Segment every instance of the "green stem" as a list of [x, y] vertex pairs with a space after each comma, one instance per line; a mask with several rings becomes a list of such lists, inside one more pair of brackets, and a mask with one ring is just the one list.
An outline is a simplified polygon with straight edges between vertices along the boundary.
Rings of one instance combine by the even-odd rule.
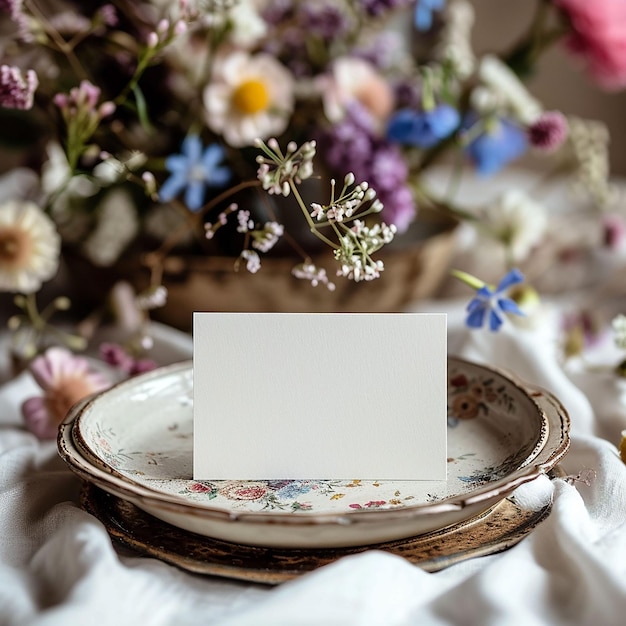
[[334, 249], [338, 249], [340, 247], [318, 231], [318, 225], [315, 223], [310, 215], [294, 182], [290, 180], [289, 182], [290, 188], [306, 220], [312, 234]]
[[485, 286], [487, 284], [483, 281], [482, 281], [474, 276], [463, 271], [455, 269], [451, 269], [451, 275], [455, 277], [474, 289], [477, 290]]

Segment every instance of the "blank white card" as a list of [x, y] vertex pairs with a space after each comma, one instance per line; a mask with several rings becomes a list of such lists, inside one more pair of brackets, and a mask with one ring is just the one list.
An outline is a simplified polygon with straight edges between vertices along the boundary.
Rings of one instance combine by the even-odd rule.
[[446, 480], [446, 316], [442, 314], [352, 314], [194, 313], [194, 479], [331, 479]]

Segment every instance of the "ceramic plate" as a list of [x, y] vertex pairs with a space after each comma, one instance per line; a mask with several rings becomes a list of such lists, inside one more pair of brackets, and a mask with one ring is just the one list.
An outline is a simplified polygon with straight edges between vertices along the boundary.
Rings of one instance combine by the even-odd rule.
[[[123, 545], [139, 553], [159, 559], [194, 573], [268, 584], [276, 584], [284, 582], [345, 557], [368, 550], [370, 546], [346, 548], [299, 550], [274, 548], [270, 550], [256, 547], [230, 543], [193, 534], [155, 519], [129, 502], [106, 493], [86, 482], [81, 492], [81, 506], [101, 521], [111, 536]], [[518, 543], [549, 515], [552, 505], [551, 501], [535, 511], [523, 508], [507, 497], [486, 513], [447, 528], [415, 537], [386, 543], [376, 544], [375, 548], [401, 557], [429, 572], [440, 570], [468, 559], [500, 552]]]
[[[567, 449], [567, 417], [559, 404], [541, 391], [530, 395], [523, 387], [497, 371], [456, 359], [450, 359], [448, 395], [450, 408], [448, 419], [449, 478], [445, 484], [416, 481], [387, 482], [353, 480], [301, 481], [191, 481], [191, 434], [192, 420], [190, 363], [172, 366], [126, 382], [106, 392], [75, 410], [62, 428], [59, 441], [63, 456], [86, 476], [97, 472], [99, 485], [121, 497], [132, 499], [144, 510], [179, 527], [212, 537], [256, 545], [307, 547], [357, 545], [412, 536], [466, 519], [496, 504], [522, 482], [531, 479], [558, 461]], [[74, 434], [79, 452], [71, 435], [72, 422]]]

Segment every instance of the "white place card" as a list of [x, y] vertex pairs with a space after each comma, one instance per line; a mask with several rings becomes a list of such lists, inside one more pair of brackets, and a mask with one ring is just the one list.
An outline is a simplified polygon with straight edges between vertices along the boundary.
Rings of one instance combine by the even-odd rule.
[[325, 479], [446, 480], [446, 368], [447, 356], [445, 314], [400, 314], [194, 313], [194, 479]]

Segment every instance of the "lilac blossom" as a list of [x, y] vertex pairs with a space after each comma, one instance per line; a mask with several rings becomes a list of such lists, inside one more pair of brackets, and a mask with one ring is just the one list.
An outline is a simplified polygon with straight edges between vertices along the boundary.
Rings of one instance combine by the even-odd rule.
[[333, 2], [327, 1], [325, 2], [305, 3], [299, 11], [299, 19], [306, 28], [307, 32], [324, 40], [330, 41], [343, 35], [348, 31], [350, 24], [345, 12]]
[[365, 109], [357, 105], [351, 105], [347, 117], [334, 126], [321, 141], [327, 162], [334, 172], [351, 171], [358, 180], [366, 180], [377, 192], [378, 198], [384, 204], [383, 215], [385, 220], [396, 225], [399, 232], [403, 232], [415, 216], [416, 208], [411, 191], [408, 187], [408, 168], [398, 148], [385, 139], [376, 134], [373, 121]]
[[7, 13], [15, 20], [22, 14], [23, 6], [23, 0], [0, 0], [0, 12]]
[[7, 108], [26, 110], [31, 109], [33, 104], [34, 93], [38, 85], [38, 79], [35, 71], [31, 69], [26, 72], [25, 78], [19, 68], [3, 65], [0, 68], [0, 106]]
[[159, 193], [160, 202], [169, 202], [185, 189], [185, 202], [188, 208], [194, 212], [199, 210], [203, 205], [206, 187], [223, 187], [231, 177], [231, 172], [229, 168], [220, 164], [225, 156], [224, 149], [217, 144], [211, 144], [204, 150], [200, 138], [196, 135], [190, 135], [183, 141], [181, 154], [172, 155], [167, 158], [165, 164], [171, 175], [162, 186]]
[[379, 17], [394, 10], [405, 7], [410, 6], [414, 0], [359, 0], [357, 3], [366, 14], [373, 17]]
[[460, 124], [460, 116], [457, 110], [450, 105], [442, 104], [432, 109], [420, 111], [405, 109], [400, 111], [393, 116], [388, 125], [387, 135], [390, 140], [403, 144], [415, 146], [421, 148], [430, 148], [436, 145], [446, 138], [453, 134]]
[[152, 360], [148, 359], [136, 359], [129, 354], [121, 345], [113, 343], [104, 343], [100, 345], [100, 354], [104, 362], [118, 369], [125, 374], [129, 376], [135, 376], [155, 369], [159, 366]]
[[520, 157], [526, 151], [528, 143], [524, 130], [516, 124], [506, 119], [497, 119], [493, 125], [486, 129], [475, 139], [469, 143], [465, 150], [470, 159], [474, 164], [479, 174], [484, 175], [494, 174], [501, 170], [504, 165]]

